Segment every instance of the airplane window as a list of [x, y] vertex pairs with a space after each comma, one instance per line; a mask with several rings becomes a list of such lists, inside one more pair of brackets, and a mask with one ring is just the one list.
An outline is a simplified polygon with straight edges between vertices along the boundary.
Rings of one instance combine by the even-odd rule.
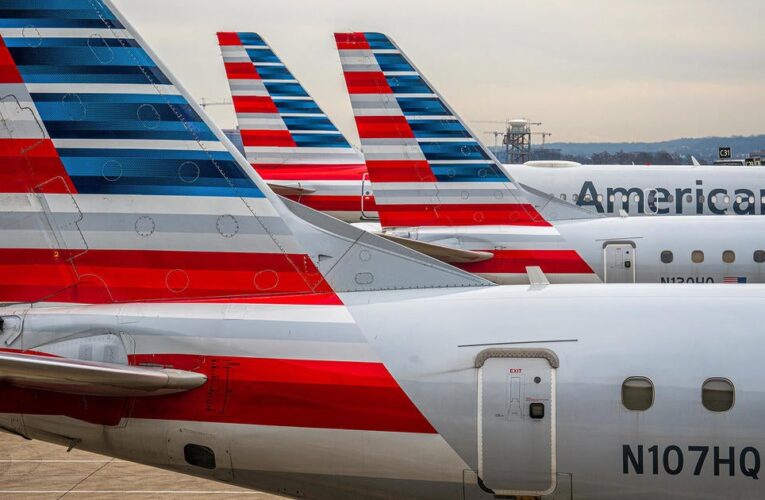
[[572, 200], [575, 202], [578, 201], [578, 196], [577, 194], [573, 194], [572, 196]]
[[592, 200], [592, 196], [590, 194], [586, 194], [584, 198], [586, 202], [587, 201], [591, 201]]
[[698, 198], [698, 202], [703, 204], [705, 200], [705, 199], [704, 195], [699, 195]]
[[662, 264], [663, 263], [668, 264], [672, 262], [673, 260], [673, 252], [668, 250], [666, 250], [661, 252], [660, 256]]
[[750, 204], [754, 204], [755, 198], [754, 200], [754, 196], [750, 196], [749, 195], [748, 200]]
[[635, 195], [634, 194], [633, 199], [636, 203], [640, 201], [640, 195]]
[[693, 264], [694, 263], [703, 263], [704, 261], [704, 255], [703, 251], [698, 250], [694, 250], [691, 255]]
[[670, 193], [667, 197], [667, 201], [670, 203], [672, 203], [674, 200], [674, 196], [671, 194]]
[[765, 251], [763, 250], [758, 250], [754, 252], [753, 257], [754, 262], [758, 263], [762, 263], [765, 262]]
[[728, 204], [730, 201], [730, 197], [726, 195], [725, 197], [724, 195], [723, 202], [724, 204]]
[[723, 262], [729, 264], [734, 262], [735, 260], [735, 252], [731, 250], [727, 250], [723, 252], [722, 257]]
[[737, 204], [741, 204], [743, 200], [741, 196], [737, 196], [736, 198], [736, 202]]
[[765, 204], [765, 196], [762, 196], [761, 199], [761, 203], [764, 204]]
[[629, 199], [627, 195], [623, 195], [622, 198], [622, 202], [627, 203]]
[[566, 200], [566, 196], [565, 194], [561, 194], [560, 197], [560, 199], [564, 201]]
[[715, 195], [710, 198], [712, 203], [715, 204], [717, 203], [717, 196]]
[[687, 195], [686, 197], [686, 201], [687, 203], [691, 203], [693, 201], [693, 197], [691, 195]]
[[710, 378], [705, 381], [702, 387], [702, 402], [705, 408], [711, 411], [718, 412], [722, 412], [730, 410], [734, 406], [735, 393], [734, 386], [729, 380], [722, 378]]
[[613, 194], [609, 196], [609, 200], [610, 202], [614, 202], [615, 201], [615, 197]]
[[654, 387], [652, 383], [648, 378], [642, 377], [629, 377], [623, 382], [622, 389], [622, 402], [624, 407], [630, 410], [637, 411], [644, 411], [648, 409], [652, 406], [654, 399]]
[[603, 200], [603, 196], [602, 194], [598, 194], [597, 196], [597, 200], [598, 202], [602, 202]]

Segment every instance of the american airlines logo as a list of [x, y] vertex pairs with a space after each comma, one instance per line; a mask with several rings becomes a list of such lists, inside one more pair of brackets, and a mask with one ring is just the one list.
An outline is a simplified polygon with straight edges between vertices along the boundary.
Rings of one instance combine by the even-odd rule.
[[730, 191], [724, 188], [706, 188], [701, 180], [696, 180], [695, 187], [670, 189], [659, 187], [644, 189], [636, 187], [609, 187], [603, 192], [599, 192], [592, 181], [585, 181], [575, 201], [578, 206], [594, 208], [598, 213], [615, 213], [622, 209], [629, 212], [631, 208], [639, 213], [668, 214], [702, 214], [725, 215], [732, 212], [738, 215], [765, 215], [765, 189], [761, 189], [758, 193], [750, 189], [741, 188]]

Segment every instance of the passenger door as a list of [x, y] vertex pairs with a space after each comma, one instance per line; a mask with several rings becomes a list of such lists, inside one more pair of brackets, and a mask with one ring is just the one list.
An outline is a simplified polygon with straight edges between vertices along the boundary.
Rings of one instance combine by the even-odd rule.
[[636, 269], [635, 270], [636, 256], [635, 245], [631, 243], [623, 243], [607, 243], [604, 247], [604, 282], [609, 283], [635, 283]]
[[479, 483], [483, 489], [502, 496], [515, 495], [537, 496], [552, 493], [556, 487], [555, 398], [555, 371], [558, 365], [557, 357], [549, 350], [509, 349], [491, 349], [480, 353], [475, 363], [478, 368], [478, 468]]

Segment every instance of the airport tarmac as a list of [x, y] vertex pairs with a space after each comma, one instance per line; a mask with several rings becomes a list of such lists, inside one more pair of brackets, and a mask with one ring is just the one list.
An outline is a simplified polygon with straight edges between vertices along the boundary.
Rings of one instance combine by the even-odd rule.
[[244, 498], [258, 500], [276, 500], [280, 497], [162, 470], [77, 450], [67, 453], [64, 447], [49, 444], [39, 441], [28, 441], [16, 436], [0, 432], [0, 499], [115, 499], [128, 498], [132, 500], [196, 498]]

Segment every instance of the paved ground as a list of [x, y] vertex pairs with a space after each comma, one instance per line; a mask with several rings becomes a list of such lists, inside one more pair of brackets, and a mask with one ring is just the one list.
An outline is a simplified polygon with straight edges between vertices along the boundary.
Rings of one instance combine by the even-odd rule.
[[0, 499], [18, 500], [23, 499], [119, 499], [126, 498], [130, 500], [198, 498], [244, 498], [258, 500], [276, 500], [280, 497], [242, 489], [215, 482], [195, 478], [76, 450], [68, 454], [65, 448], [36, 441], [27, 441], [19, 437], [0, 432]]

